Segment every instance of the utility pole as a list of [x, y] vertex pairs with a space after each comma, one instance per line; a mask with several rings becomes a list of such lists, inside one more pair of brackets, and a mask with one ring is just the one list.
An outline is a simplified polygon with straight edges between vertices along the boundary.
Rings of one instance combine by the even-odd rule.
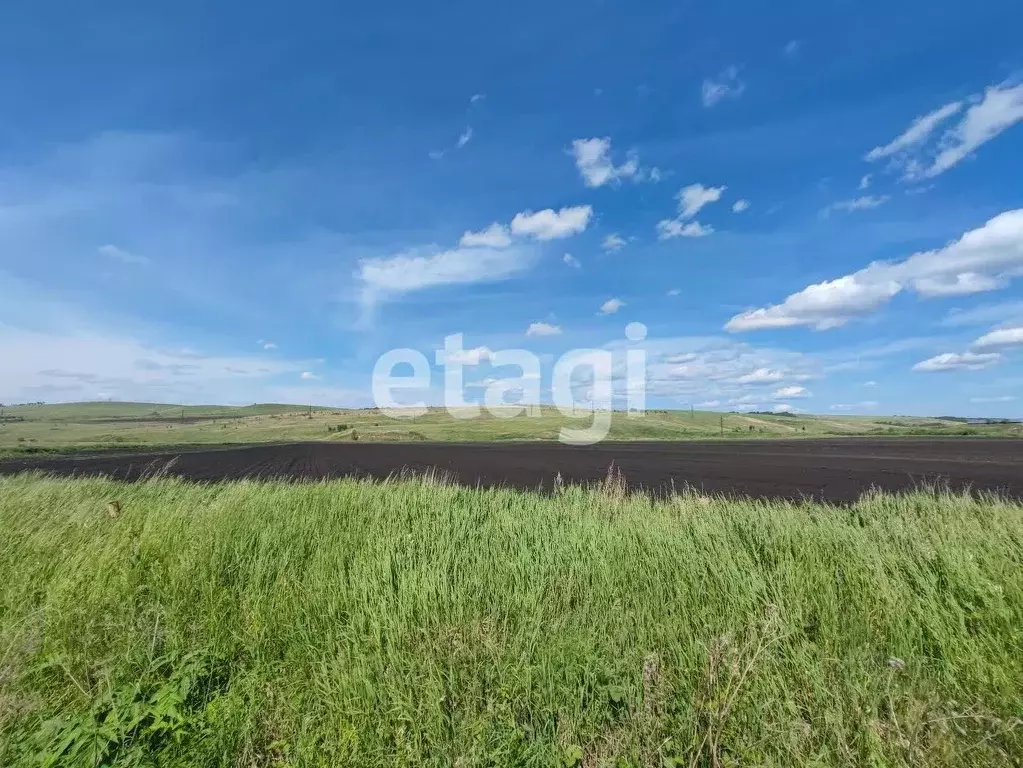
[[694, 420], [695, 418], [694, 406], [691, 403], [691, 420]]
[[720, 417], [720, 434], [723, 438], [724, 434], [723, 415], [723, 414]]

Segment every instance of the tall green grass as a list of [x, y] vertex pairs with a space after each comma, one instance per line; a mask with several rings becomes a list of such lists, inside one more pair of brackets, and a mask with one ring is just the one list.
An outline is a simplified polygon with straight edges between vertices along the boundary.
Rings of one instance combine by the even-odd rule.
[[0, 765], [457, 766], [1020, 765], [1023, 743], [1023, 506], [1005, 501], [940, 495], [868, 496], [851, 508], [709, 499], [689, 494], [658, 502], [628, 494], [614, 481], [599, 489], [565, 488], [552, 496], [454, 487], [428, 481], [192, 484], [166, 478], [135, 484], [22, 476], [0, 479]]

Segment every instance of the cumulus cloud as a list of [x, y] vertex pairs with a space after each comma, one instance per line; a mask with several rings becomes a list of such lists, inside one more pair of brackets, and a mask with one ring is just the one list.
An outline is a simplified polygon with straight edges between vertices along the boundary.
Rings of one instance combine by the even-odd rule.
[[745, 89], [745, 84], [738, 79], [739, 68], [733, 65], [728, 67], [715, 77], [705, 79], [702, 84], [701, 91], [702, 102], [705, 107], [712, 107], [727, 98], [736, 98], [742, 94]]
[[586, 229], [592, 216], [592, 207], [588, 205], [561, 208], [560, 210], [546, 209], [536, 212], [528, 211], [517, 214], [511, 222], [511, 232], [518, 236], [531, 236], [542, 241], [565, 238], [580, 233]]
[[716, 187], [705, 187], [699, 183], [684, 187], [678, 194], [679, 206], [679, 213], [684, 218], [690, 218], [696, 215], [702, 208], [711, 203], [717, 202], [727, 188], [726, 186]]
[[320, 377], [316, 374], [310, 371], [303, 371], [300, 375], [301, 380], [318, 380]]
[[974, 293], [1001, 287], [1023, 270], [1023, 208], [1001, 214], [942, 248], [917, 253], [900, 262], [875, 262], [855, 273], [813, 285], [789, 296], [782, 303], [746, 311], [731, 318], [724, 328], [733, 332], [799, 326], [807, 326], [821, 330], [837, 327], [854, 318], [877, 310], [902, 291], [912, 291], [926, 299]]
[[886, 145], [878, 146], [869, 151], [864, 158], [867, 162], [872, 162], [902, 153], [925, 142], [939, 125], [953, 116], [961, 110], [964, 103], [957, 101], [945, 105], [933, 111], [915, 119], [905, 131]]
[[1002, 355], [998, 353], [974, 353], [969, 351], [961, 353], [944, 353], [920, 362], [913, 366], [913, 371], [928, 372], [937, 372], [971, 370], [981, 370], [1002, 361]]
[[777, 389], [773, 394], [774, 397], [780, 399], [805, 398], [811, 397], [811, 393], [805, 388], [801, 386], [788, 386]]
[[864, 174], [861, 178], [858, 188], [861, 190], [865, 190], [869, 188], [871, 184], [872, 178], [872, 174]]
[[749, 201], [744, 199], [739, 199], [734, 203], [732, 207], [732, 211], [736, 213], [740, 213], [745, 211], [749, 209], [750, 205]]
[[618, 298], [612, 298], [601, 304], [600, 313], [607, 315], [616, 313], [619, 309], [625, 305], [625, 302]]
[[792, 413], [794, 409], [792, 405], [784, 403], [778, 403], [773, 408], [774, 413]]
[[973, 349], [986, 350], [993, 350], [1010, 348], [1023, 346], [1023, 325], [996, 329], [978, 338], [972, 345]]
[[625, 162], [617, 166], [613, 163], [611, 155], [611, 142], [609, 137], [602, 138], [577, 139], [572, 142], [572, 153], [578, 170], [587, 187], [599, 187], [609, 183], [632, 177], [637, 178], [640, 171], [637, 158], [630, 155]]
[[563, 329], [559, 326], [545, 322], [533, 322], [527, 327], [526, 336], [539, 336], [539, 337], [560, 335]]
[[974, 403], [983, 404], [1012, 402], [1016, 399], [1015, 396], [1007, 395], [1001, 396], [979, 397], [971, 397], [969, 402]]
[[570, 267], [577, 269], [581, 267], [581, 262], [575, 257], [569, 253], [565, 253], [563, 256], [563, 262]]
[[713, 233], [714, 229], [709, 226], [703, 226], [697, 221], [688, 221], [707, 205], [718, 201], [727, 187], [705, 187], [701, 184], [697, 183], [682, 188], [678, 194], [678, 217], [671, 219], [664, 219], [657, 223], [658, 238], [663, 240], [679, 237], [702, 237]]
[[477, 232], [466, 231], [460, 239], [460, 246], [467, 247], [479, 247], [502, 248], [511, 244], [512, 240], [508, 228], [496, 222], [490, 225], [485, 229]]
[[464, 132], [459, 135], [456, 146], [459, 149], [463, 148], [473, 137], [473, 130], [471, 126], [467, 126]]
[[616, 233], [611, 233], [604, 238], [602, 242], [603, 251], [610, 252], [618, 251], [627, 244], [626, 240]]
[[278, 348], [277, 344], [271, 341], [266, 341], [261, 343], [263, 350], [274, 350]]

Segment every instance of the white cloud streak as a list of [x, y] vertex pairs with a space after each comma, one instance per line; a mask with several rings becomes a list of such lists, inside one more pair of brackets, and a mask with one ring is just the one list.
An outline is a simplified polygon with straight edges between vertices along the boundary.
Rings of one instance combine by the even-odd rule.
[[919, 252], [900, 262], [876, 262], [855, 273], [813, 285], [789, 296], [782, 303], [744, 312], [733, 317], [724, 327], [733, 332], [772, 328], [807, 326], [820, 330], [837, 327], [856, 317], [876, 311], [901, 292], [912, 291], [924, 298], [934, 298], [974, 293], [1003, 287], [1012, 277], [1023, 273], [1023, 208], [1000, 214], [946, 246], [935, 250]]

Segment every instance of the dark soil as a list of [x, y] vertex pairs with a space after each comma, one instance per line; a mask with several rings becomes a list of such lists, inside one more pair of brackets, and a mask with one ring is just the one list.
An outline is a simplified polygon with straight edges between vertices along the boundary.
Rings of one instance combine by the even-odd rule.
[[320, 479], [345, 476], [384, 478], [402, 473], [436, 470], [463, 484], [551, 490], [559, 473], [565, 483], [590, 483], [604, 479], [612, 462], [631, 487], [658, 493], [689, 486], [706, 493], [794, 499], [808, 497], [846, 503], [873, 487], [895, 492], [933, 483], [954, 490], [995, 491], [1023, 499], [1023, 442], [1012, 440], [956, 439], [806, 440], [605, 443], [587, 448], [550, 443], [300, 443], [77, 457], [37, 457], [0, 460], [0, 475], [35, 469], [66, 476], [106, 475], [131, 481], [160, 472], [200, 481], [258, 478]]

